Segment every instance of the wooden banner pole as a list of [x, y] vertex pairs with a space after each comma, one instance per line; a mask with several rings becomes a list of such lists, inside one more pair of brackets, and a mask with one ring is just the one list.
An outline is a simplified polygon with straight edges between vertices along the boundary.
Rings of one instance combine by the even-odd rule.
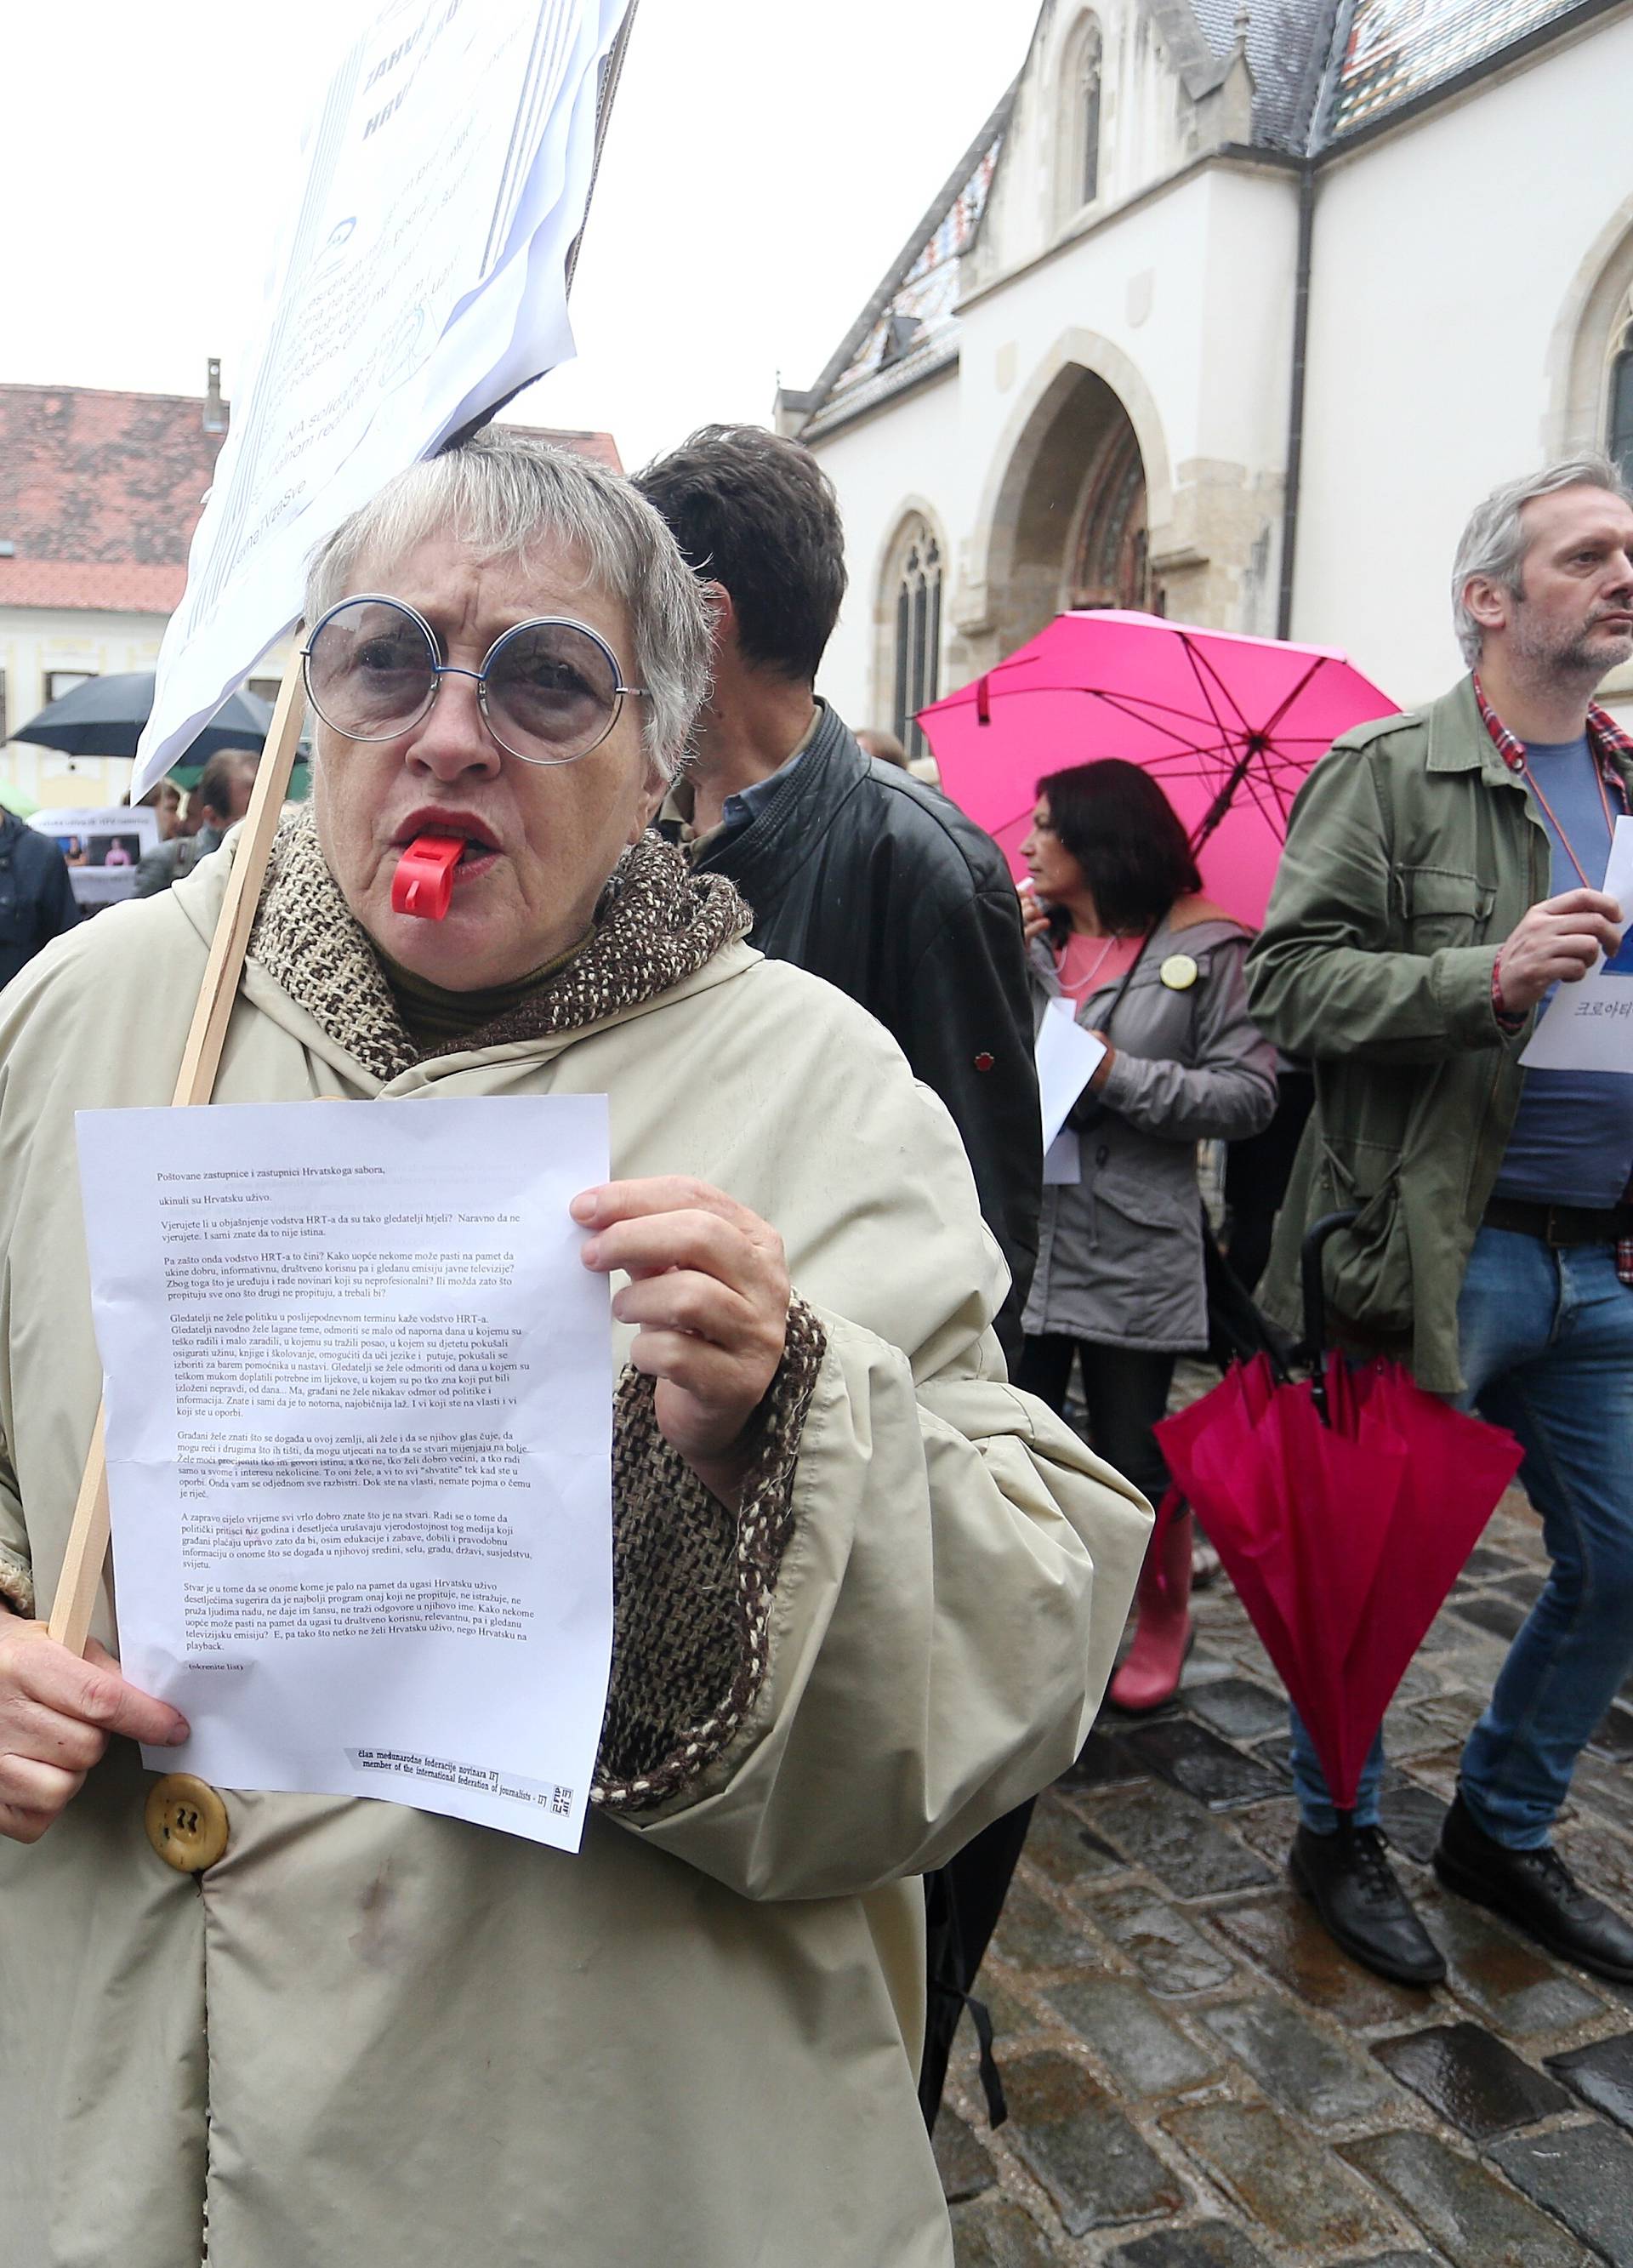
[[[288, 663], [232, 864], [173, 1093], [173, 1108], [205, 1104], [210, 1101], [249, 939], [296, 755], [305, 705], [299, 655], [294, 653]], [[48, 1625], [50, 1637], [80, 1654], [85, 1651], [109, 1542], [109, 1518], [103, 1411], [99, 1408]]]

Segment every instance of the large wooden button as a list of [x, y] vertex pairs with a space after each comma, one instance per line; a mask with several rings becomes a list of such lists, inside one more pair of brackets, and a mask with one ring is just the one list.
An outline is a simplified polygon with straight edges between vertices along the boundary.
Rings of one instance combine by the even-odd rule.
[[231, 1830], [227, 1808], [220, 1793], [212, 1786], [188, 1773], [163, 1775], [148, 1792], [143, 1822], [153, 1849], [168, 1865], [183, 1873], [197, 1873], [210, 1867], [225, 1852]]

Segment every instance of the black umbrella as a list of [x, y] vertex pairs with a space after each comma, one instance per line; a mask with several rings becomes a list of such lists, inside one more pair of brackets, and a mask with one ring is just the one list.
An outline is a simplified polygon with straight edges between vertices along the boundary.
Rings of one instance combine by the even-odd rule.
[[[155, 680], [152, 672], [136, 672], [93, 677], [54, 702], [10, 737], [12, 740], [47, 746], [72, 756], [134, 757], [152, 704]], [[255, 696], [242, 690], [233, 693], [187, 749], [183, 762], [198, 764], [224, 747], [263, 747], [271, 723], [271, 706]]]

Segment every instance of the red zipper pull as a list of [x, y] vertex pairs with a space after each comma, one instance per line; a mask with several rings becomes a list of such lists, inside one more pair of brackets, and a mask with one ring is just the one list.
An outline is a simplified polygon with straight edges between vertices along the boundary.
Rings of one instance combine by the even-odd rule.
[[451, 903], [453, 872], [466, 847], [464, 839], [427, 834], [418, 837], [403, 851], [392, 881], [391, 900], [393, 909], [401, 914], [439, 921], [446, 916]]

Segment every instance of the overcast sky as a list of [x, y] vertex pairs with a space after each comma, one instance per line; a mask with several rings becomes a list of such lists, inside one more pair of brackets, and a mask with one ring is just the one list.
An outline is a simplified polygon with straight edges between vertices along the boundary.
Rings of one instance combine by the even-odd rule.
[[[543, 423], [610, 429], [631, 468], [710, 418], [769, 420], [775, 384], [809, 386], [1024, 58], [1036, 0], [641, 0], [574, 291], [579, 359], [535, 388], [512, 414]], [[279, 217], [293, 198], [298, 131], [344, 38], [373, 11], [371, 0], [77, 0], [76, 6], [0, 9], [8, 212], [0, 271], [0, 380], [202, 393], [208, 356], [221, 354], [229, 395], [244, 340], [252, 333]]]

